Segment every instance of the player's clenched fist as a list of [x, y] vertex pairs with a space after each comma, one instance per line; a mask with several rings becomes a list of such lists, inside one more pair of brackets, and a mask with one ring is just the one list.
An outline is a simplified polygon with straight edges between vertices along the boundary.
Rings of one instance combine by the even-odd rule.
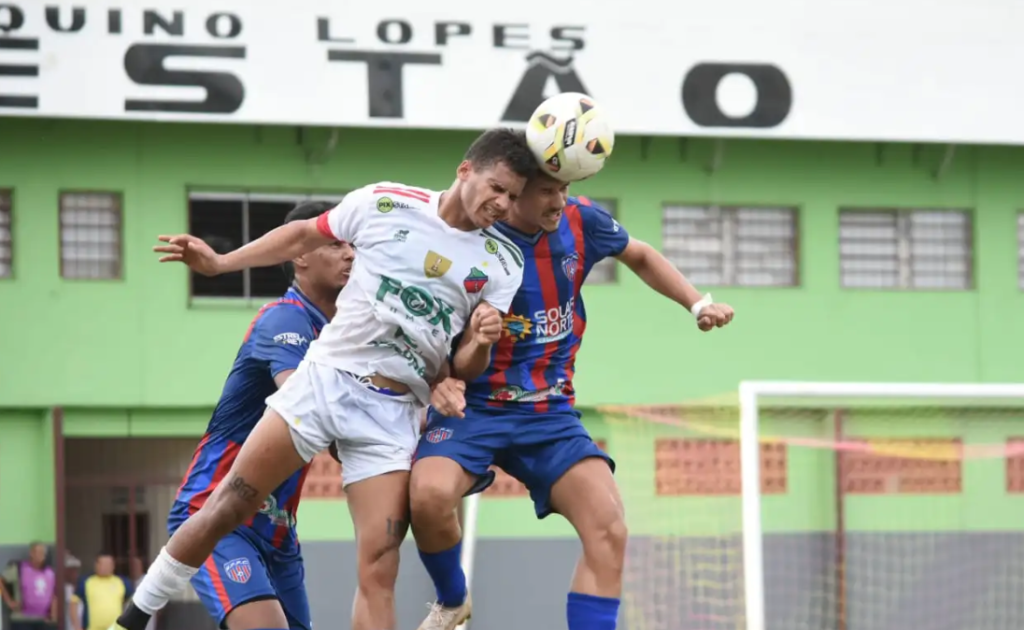
[[488, 304], [481, 304], [473, 313], [471, 317], [470, 328], [474, 336], [476, 343], [484, 345], [491, 345], [497, 342], [501, 337], [503, 319], [500, 313], [493, 307]]
[[438, 412], [445, 416], [463, 418], [466, 404], [464, 395], [466, 386], [464, 381], [453, 378], [445, 378], [432, 389], [431, 396], [431, 406]]
[[697, 322], [699, 329], [703, 331], [708, 331], [714, 328], [720, 328], [730, 323], [734, 316], [734, 311], [729, 305], [720, 303], [713, 303], [701, 308]]
[[160, 258], [158, 262], [182, 262], [198, 273], [207, 276], [214, 276], [220, 274], [220, 256], [207, 244], [203, 240], [191, 235], [184, 234], [173, 236], [162, 235], [157, 238], [167, 245], [154, 246], [153, 251], [166, 254]]

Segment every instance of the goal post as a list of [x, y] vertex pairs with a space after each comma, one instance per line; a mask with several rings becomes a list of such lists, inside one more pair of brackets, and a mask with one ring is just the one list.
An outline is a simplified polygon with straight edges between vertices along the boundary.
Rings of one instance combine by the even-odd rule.
[[[794, 405], [830, 408], [882, 405], [932, 405], [943, 408], [997, 407], [1020, 410], [1021, 431], [1024, 435], [1024, 384], [817, 382], [779, 381], [743, 381], [739, 387], [739, 432], [742, 499], [742, 542], [745, 630], [769, 630], [766, 613], [763, 512], [761, 478], [761, 443], [765, 441], [760, 424], [762, 407], [773, 403], [782, 407]], [[914, 447], [878, 448], [877, 454], [890, 457], [933, 459], [952, 456]], [[1003, 444], [990, 444], [988, 448], [976, 449], [978, 457], [991, 456], [1009, 457], [1015, 454]], [[808, 630], [829, 630], [846, 627], [846, 620], [832, 620], [820, 628], [800, 624]], [[838, 457], [844, 445], [838, 441], [830, 445]], [[961, 450], [955, 457], [964, 458], [969, 456]]]
[[[601, 407], [584, 415], [589, 430], [614, 457], [630, 535], [623, 581], [620, 630], [1005, 630], [1024, 627], [1024, 384], [980, 384], [744, 381], [729, 394], [681, 404]], [[462, 564], [469, 582], [478, 583], [490, 559], [477, 553], [477, 514], [495, 500], [475, 495], [466, 499]]]

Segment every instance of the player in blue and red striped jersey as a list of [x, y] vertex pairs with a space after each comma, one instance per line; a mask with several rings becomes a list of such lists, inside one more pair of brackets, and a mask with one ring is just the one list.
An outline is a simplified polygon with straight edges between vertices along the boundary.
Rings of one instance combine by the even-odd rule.
[[[299, 365], [311, 343], [334, 314], [336, 298], [347, 281], [355, 254], [347, 243], [339, 242], [322, 247], [285, 265], [285, 271], [295, 280], [283, 297], [261, 308], [245, 335], [207, 429], [194, 454], [168, 518], [168, 529], [171, 534], [204, 504], [229, 471], [246, 438], [264, 413], [265, 399], [279, 387]], [[258, 513], [221, 541], [190, 583], [220, 627], [235, 630], [284, 626], [293, 630], [311, 630], [310, 612], [305, 588], [303, 563], [296, 533], [296, 514], [308, 466], [295, 473], [269, 495]], [[315, 218], [336, 205], [331, 203], [309, 202], [297, 206], [286, 217], [285, 222]]]
[[[452, 630], [469, 616], [472, 608], [460, 562], [461, 532], [453, 510], [464, 495], [482, 491], [493, 482], [492, 463], [527, 485], [539, 519], [556, 512], [570, 521], [580, 536], [584, 550], [575, 572], [567, 603], [568, 630], [612, 630], [616, 627], [626, 543], [624, 511], [613, 475], [614, 461], [594, 444], [574, 407], [575, 360], [587, 322], [580, 288], [592, 267], [602, 259], [615, 256], [652, 288], [682, 306], [704, 332], [731, 322], [733, 309], [702, 296], [664, 256], [646, 243], [630, 237], [624, 228], [604, 210], [584, 197], [568, 197], [568, 185], [541, 174], [529, 182], [513, 208], [508, 221], [484, 232], [494, 242], [485, 242], [484, 263], [493, 274], [512, 264], [524, 264], [524, 280], [505, 317], [500, 341], [492, 345], [481, 335], [463, 337], [452, 357], [453, 376], [466, 381], [464, 414], [457, 418], [443, 416], [432, 409], [416, 455], [411, 480], [412, 526], [424, 565], [434, 581], [438, 599], [420, 630]], [[505, 261], [503, 251], [522, 250], [525, 261]], [[502, 241], [514, 243], [515, 248], [497, 248]]]

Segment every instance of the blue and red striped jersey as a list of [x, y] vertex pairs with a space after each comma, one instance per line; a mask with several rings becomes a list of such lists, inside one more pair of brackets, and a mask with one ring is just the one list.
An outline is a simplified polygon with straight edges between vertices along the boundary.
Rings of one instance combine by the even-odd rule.
[[576, 355], [580, 347], [586, 324], [586, 316], [581, 291], [582, 284], [594, 265], [604, 258], [620, 255], [630, 240], [627, 231], [604, 210], [585, 197], [570, 197], [556, 232], [527, 235], [503, 223], [496, 224], [496, 230], [487, 230], [490, 236], [512, 241], [524, 254], [524, 275], [522, 283], [505, 318], [502, 337], [492, 350], [490, 366], [482, 376], [467, 385], [466, 403], [541, 412], [571, 409], [576, 398], [572, 382]]
[[[265, 412], [265, 399], [277, 390], [274, 378], [280, 372], [297, 369], [311, 343], [329, 320], [294, 285], [283, 297], [262, 307], [246, 332], [204, 436], [197, 447], [169, 515], [168, 528], [173, 531], [202, 506], [229, 471], [244, 442]], [[294, 552], [298, 547], [296, 532], [297, 510], [308, 465], [290, 477], [267, 498], [260, 511], [244, 525], [277, 548]]]

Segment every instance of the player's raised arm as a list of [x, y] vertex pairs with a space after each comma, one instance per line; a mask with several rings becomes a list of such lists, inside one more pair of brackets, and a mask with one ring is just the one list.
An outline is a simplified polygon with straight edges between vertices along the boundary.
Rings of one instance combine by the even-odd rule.
[[167, 244], [153, 247], [154, 251], [163, 254], [159, 262], [183, 262], [196, 272], [206, 276], [214, 276], [254, 267], [265, 267], [278, 265], [314, 250], [336, 239], [318, 228], [317, 218], [294, 222], [275, 228], [261, 237], [227, 254], [218, 254], [203, 241], [192, 235], [159, 236], [158, 239]]
[[694, 315], [701, 330], [706, 331], [727, 325], [734, 318], [734, 311], [729, 305], [722, 303], [713, 303], [709, 294], [703, 296], [666, 257], [647, 243], [630, 237], [628, 244], [617, 258], [626, 265], [650, 287], [681, 305]]
[[336, 207], [316, 218], [290, 222], [276, 228], [240, 248], [226, 254], [218, 254], [201, 239], [191, 235], [159, 236], [158, 239], [167, 244], [153, 247], [154, 251], [164, 254], [158, 262], [182, 262], [198, 273], [209, 277], [255, 267], [265, 267], [279, 265], [337, 240], [354, 242], [362, 218], [363, 202], [366, 197], [366, 188], [351, 193]]
[[602, 208], [584, 198], [580, 198], [579, 206], [586, 238], [587, 258], [592, 265], [601, 259], [611, 256], [616, 258], [627, 266], [651, 288], [686, 308], [697, 318], [699, 328], [705, 331], [728, 324], [733, 319], [733, 310], [727, 304], [713, 304], [709, 295], [704, 297], [669, 260], [646, 242], [630, 237], [626, 230]]

